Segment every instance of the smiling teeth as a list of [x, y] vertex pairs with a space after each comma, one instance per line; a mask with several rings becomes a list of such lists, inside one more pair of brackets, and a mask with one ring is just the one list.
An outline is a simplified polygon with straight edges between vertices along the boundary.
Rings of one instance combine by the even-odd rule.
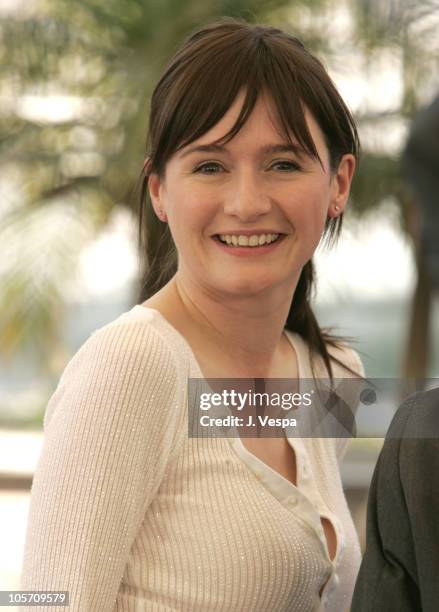
[[225, 243], [235, 246], [261, 246], [265, 244], [268, 244], [276, 240], [279, 236], [279, 234], [264, 234], [260, 235], [253, 235], [249, 236], [239, 235], [219, 235], [220, 240]]

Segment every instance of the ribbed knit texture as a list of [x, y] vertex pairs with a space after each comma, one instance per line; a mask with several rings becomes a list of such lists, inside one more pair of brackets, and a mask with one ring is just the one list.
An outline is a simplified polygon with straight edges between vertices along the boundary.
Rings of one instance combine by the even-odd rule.
[[[192, 439], [187, 436], [187, 378], [198, 375], [194, 357], [185, 341], [156, 310], [135, 308], [93, 333], [66, 366], [44, 416], [44, 442], [32, 486], [20, 589], [26, 590], [69, 591], [70, 606], [20, 607], [24, 611], [125, 612], [257, 612], [310, 612], [323, 608], [317, 592], [334, 570], [320, 539], [300, 511], [291, 510], [268, 489], [234, 450], [228, 439]], [[358, 541], [342, 490], [337, 463], [338, 448], [334, 440], [308, 439], [302, 442], [323, 507], [337, 518], [345, 540], [337, 571], [340, 585], [327, 610], [342, 611], [348, 608], [360, 559]], [[347, 348], [348, 362], [363, 369], [355, 352]]]

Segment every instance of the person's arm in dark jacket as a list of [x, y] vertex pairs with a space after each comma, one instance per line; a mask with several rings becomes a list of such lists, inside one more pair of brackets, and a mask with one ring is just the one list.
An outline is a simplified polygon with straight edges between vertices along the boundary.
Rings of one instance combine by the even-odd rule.
[[391, 424], [374, 472], [369, 494], [366, 541], [366, 550], [357, 580], [351, 608], [351, 612], [401, 612], [410, 611], [437, 612], [439, 605], [439, 445], [438, 437], [439, 393], [435, 390], [408, 399], [398, 410]]

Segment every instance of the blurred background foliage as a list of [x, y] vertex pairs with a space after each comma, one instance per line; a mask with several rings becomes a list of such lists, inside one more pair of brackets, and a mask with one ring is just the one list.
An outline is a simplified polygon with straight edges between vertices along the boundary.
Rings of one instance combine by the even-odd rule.
[[[57, 345], [66, 307], [65, 291], [76, 268], [80, 251], [107, 225], [115, 205], [133, 208], [144, 156], [149, 97], [161, 70], [184, 36], [195, 27], [223, 15], [243, 17], [249, 21], [275, 24], [298, 35], [333, 71], [344, 72], [347, 56], [354, 48], [367, 75], [383, 53], [397, 58], [404, 88], [399, 108], [378, 112], [355, 112], [360, 132], [372, 129], [383, 134], [390, 119], [408, 122], [425, 96], [426, 85], [438, 71], [437, 50], [429, 44], [432, 25], [427, 17], [438, 8], [432, 2], [400, 0], [346, 0], [345, 7], [353, 19], [353, 31], [344, 33], [333, 24], [335, 0], [245, 0], [43, 0], [5, 1], [0, 22], [0, 181], [3, 190], [0, 205], [0, 357], [10, 359], [20, 347], [37, 346], [42, 370], [51, 371], [51, 354]], [[411, 201], [399, 174], [399, 151], [388, 151], [365, 140], [362, 159], [353, 184], [351, 208], [361, 216], [391, 197], [401, 207], [401, 231], [409, 231], [406, 212]]]

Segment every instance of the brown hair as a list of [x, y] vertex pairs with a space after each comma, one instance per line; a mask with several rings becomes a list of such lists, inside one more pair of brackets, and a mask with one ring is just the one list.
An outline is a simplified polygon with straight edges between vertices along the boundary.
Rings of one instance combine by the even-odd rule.
[[[246, 89], [246, 96], [239, 116], [234, 127], [216, 143], [227, 143], [241, 129], [263, 91], [269, 91], [276, 106], [280, 123], [289, 142], [291, 132], [307, 153], [322, 163], [307, 126], [302, 104], [307, 106], [317, 121], [324, 135], [329, 154], [331, 174], [335, 172], [343, 154], [352, 153], [358, 161], [360, 145], [355, 124], [350, 112], [320, 61], [307, 50], [299, 39], [275, 27], [250, 24], [240, 19], [225, 17], [198, 29], [190, 34], [168, 63], [152, 94], [147, 143], [147, 163], [143, 171], [139, 212], [139, 252], [146, 257], [145, 264], [146, 274], [139, 295], [139, 301], [143, 301], [153, 295], [173, 277], [177, 269], [177, 253], [168, 225], [158, 220], [149, 202], [148, 179], [152, 172], [164, 177], [167, 160], [176, 152], [200, 137], [216, 124], [226, 113], [242, 88]], [[310, 304], [311, 295], [315, 281], [314, 265], [311, 258], [303, 267], [290, 308], [285, 326], [289, 330], [300, 334], [308, 344], [311, 353], [322, 356], [332, 382], [331, 358], [353, 373], [353, 371], [327, 352], [326, 343], [335, 347], [346, 338], [333, 335], [319, 326]], [[323, 234], [329, 246], [338, 239], [342, 225], [342, 215], [326, 221]]]

